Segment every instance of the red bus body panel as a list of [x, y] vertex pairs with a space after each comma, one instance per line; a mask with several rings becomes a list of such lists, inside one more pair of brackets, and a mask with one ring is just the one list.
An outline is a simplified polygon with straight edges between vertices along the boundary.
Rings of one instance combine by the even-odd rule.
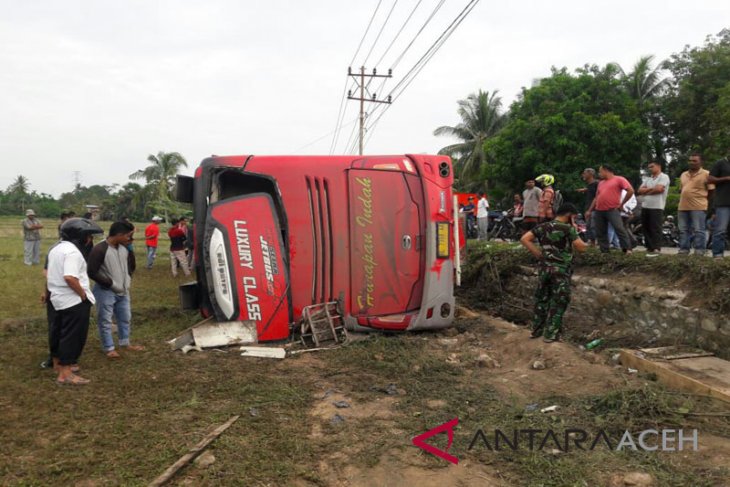
[[[305, 306], [336, 300], [341, 303], [349, 329], [369, 329], [406, 330], [446, 327], [452, 322], [454, 309], [453, 284], [455, 235], [454, 228], [451, 160], [443, 156], [255, 156], [214, 157], [204, 161], [196, 174], [196, 185], [204, 187], [195, 194], [196, 228], [201, 228], [200, 216], [213, 198], [216, 174], [226, 171], [271, 183], [270, 197], [242, 198], [211, 203], [210, 216], [234, 238], [228, 239], [234, 264], [237, 258], [236, 221], [247, 221], [249, 236], [260, 235], [274, 248], [280, 272], [274, 281], [271, 294], [262, 295], [263, 286], [256, 289], [264, 324], [259, 329], [259, 340], [264, 341], [286, 338], [283, 321], [298, 322]], [[210, 222], [205, 222], [205, 235], [196, 235], [196, 260], [204, 264], [198, 270], [199, 282], [213, 303], [212, 309], [203, 302], [200, 312], [220, 318], [223, 313], [217, 302], [213, 260], [204, 258], [210, 253]], [[230, 279], [239, 282], [252, 275], [252, 268], [228, 266], [236, 272]], [[247, 319], [246, 306], [241, 306], [236, 319]], [[270, 282], [257, 269], [256, 282]], [[247, 299], [241, 286], [236, 297], [243, 302]], [[257, 254], [263, 251], [250, 242], [250, 252]], [[271, 323], [264, 333], [263, 327], [270, 317]]]
[[[227, 291], [231, 298], [231, 313], [225, 317], [229, 320], [251, 320], [256, 322], [259, 341], [287, 339], [289, 332], [289, 307], [286, 270], [283, 258], [280, 226], [273, 209], [273, 202], [267, 194], [254, 194], [216, 203], [210, 207], [206, 225], [213, 232], [219, 231], [221, 237], [216, 254], [214, 278], [217, 282], [216, 290]], [[234, 271], [229, 283], [218, 280], [225, 268]], [[226, 295], [219, 295], [216, 299], [220, 305], [225, 301]], [[224, 266], [224, 260], [232, 260]], [[222, 252], [229, 252], [225, 257]], [[211, 239], [218, 235], [213, 233]]]

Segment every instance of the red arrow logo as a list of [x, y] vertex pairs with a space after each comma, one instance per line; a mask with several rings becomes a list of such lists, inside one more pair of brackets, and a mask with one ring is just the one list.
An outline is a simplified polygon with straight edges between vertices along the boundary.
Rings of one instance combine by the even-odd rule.
[[[453, 429], [458, 425], [458, 418], [455, 418], [449, 421], [423, 433], [423, 434], [417, 436], [412, 439], [412, 444], [432, 454], [453, 464], [458, 464], [459, 460], [458, 458], [447, 453], [453, 443], [454, 433]], [[446, 432], [448, 436], [448, 443], [445, 450], [441, 450], [424, 442], [425, 440], [442, 432]]]

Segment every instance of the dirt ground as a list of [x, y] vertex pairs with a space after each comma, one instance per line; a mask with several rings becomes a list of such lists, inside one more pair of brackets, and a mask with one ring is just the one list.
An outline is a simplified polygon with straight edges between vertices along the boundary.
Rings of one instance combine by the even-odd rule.
[[[494, 317], [467, 311], [459, 326], [442, 337], [424, 336], [403, 337], [399, 339], [425, 341], [424, 352], [462, 369], [464, 374], [461, 381], [493, 388], [501, 401], [520, 411], [529, 403], [548, 406], [558, 398], [561, 403], [619, 389], [640, 390], [652, 381], [628, 372], [623, 366], [607, 363], [605, 354], [582, 351], [574, 345], [563, 343], [545, 344], [539, 340], [530, 340], [526, 329]], [[362, 486], [385, 486], [418, 485], [424, 486], [469, 485], [504, 486], [523, 485], [634, 485], [630, 479], [624, 481], [625, 473], [649, 473], [654, 483], [646, 485], [690, 485], [677, 483], [664, 483], [647, 469], [624, 471], [625, 465], [615, 464], [617, 471], [592, 477], [598, 484], [585, 479], [580, 483], [541, 483], [539, 479], [527, 479], [511, 471], [512, 467], [492, 458], [485, 463], [469, 455], [457, 465], [438, 464], [415, 448], [397, 447], [379, 455], [372, 466], [356, 466], [349, 464], [349, 455], [357, 452], [339, 451], [321, 460], [318, 469], [327, 485]], [[407, 393], [408, 385], [393, 396], [363, 398], [345, 384], [338, 382], [321, 382], [322, 393], [318, 392], [309, 415], [314, 418], [311, 438], [322, 438], [322, 426], [338, 416], [347, 421], [368, 422], [373, 428], [389, 430], [390, 434], [405, 439], [414, 434], [399, 427], [400, 396]], [[720, 480], [725, 473], [730, 457], [730, 438], [703, 434], [699, 451], [666, 458], [678, 468], [717, 472], [718, 477], [706, 485], [729, 485]], [[422, 404], [429, 410], [449, 417], [449, 401], [444, 399], [429, 399]], [[546, 369], [536, 371], [533, 366], [538, 360]], [[346, 401], [349, 407], [340, 409], [334, 405]], [[307, 358], [312, 362], [320, 362], [321, 355]], [[473, 411], [480, 406], [475, 404], [466, 408]], [[300, 481], [297, 485], [311, 485]]]
[[[332, 486], [624, 486], [648, 479], [655, 486], [725, 486], [730, 475], [730, 405], [665, 389], [649, 376], [632, 374], [610, 360], [615, 351], [584, 352], [572, 343], [545, 343], [529, 339], [525, 329], [484, 313], [463, 310], [451, 329], [433, 333], [371, 334], [338, 349], [294, 356], [281, 361], [241, 357], [234, 348], [187, 353], [172, 352], [166, 342], [200, 319], [178, 309], [176, 288], [183, 278], [172, 279], [164, 252], [152, 270], [135, 273], [132, 289], [133, 341], [146, 346], [146, 351], [111, 362], [101, 353], [93, 322], [81, 363], [83, 374], [93, 381], [83, 389], [55, 386], [52, 372], [37, 367], [47, 354], [47, 327], [43, 307], [36, 301], [44, 282], [39, 269], [23, 267], [17, 221], [0, 222], [0, 343], [0, 485], [47, 486], [88, 486], [147, 485], [209, 432], [236, 414], [241, 418], [208, 448], [200, 460], [182, 470], [171, 485]], [[640, 431], [649, 428], [699, 429], [699, 450], [673, 453], [557, 450], [551, 445], [537, 451], [491, 451], [479, 443], [469, 448], [477, 431], [536, 429], [562, 431], [578, 427], [590, 432], [604, 430], [614, 438], [625, 430]], [[449, 453], [460, 460], [455, 466], [412, 445], [412, 438], [457, 417], [459, 421]], [[446, 448], [445, 433], [426, 440], [437, 448]], [[539, 409], [556, 405], [557, 411], [542, 414]]]

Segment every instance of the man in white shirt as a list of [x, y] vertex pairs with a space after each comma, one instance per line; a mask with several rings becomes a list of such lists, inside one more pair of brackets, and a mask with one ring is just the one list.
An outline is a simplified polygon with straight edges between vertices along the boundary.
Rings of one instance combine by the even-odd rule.
[[48, 254], [47, 287], [55, 313], [50, 335], [50, 346], [55, 370], [59, 373], [56, 382], [60, 385], [86, 385], [89, 381], [74, 373], [78, 368], [78, 362], [87, 338], [91, 306], [95, 301], [89, 285], [86, 262], [81, 250], [88, 249], [93, 240], [93, 235], [103, 233], [102, 229], [89, 219], [71, 218], [61, 225], [61, 241]]
[[477, 223], [479, 231], [479, 239], [482, 240], [482, 239], [486, 240], [488, 237], [488, 213], [489, 205], [485, 191], [478, 194], [480, 198], [477, 205]]
[[662, 239], [662, 228], [664, 221], [664, 210], [670, 184], [670, 180], [669, 176], [662, 172], [662, 164], [658, 161], [652, 161], [648, 165], [650, 175], [644, 179], [641, 187], [637, 190], [637, 194], [642, 196], [642, 211], [641, 215], [642, 223], [642, 227], [645, 238], [646, 247], [649, 254], [657, 253], [661, 251]]

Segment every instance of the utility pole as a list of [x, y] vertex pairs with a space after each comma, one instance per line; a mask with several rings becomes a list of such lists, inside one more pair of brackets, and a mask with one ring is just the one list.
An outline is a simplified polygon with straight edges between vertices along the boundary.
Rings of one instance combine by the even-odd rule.
[[389, 104], [392, 103], [390, 94], [385, 100], [378, 100], [376, 93], [370, 93], [364, 80], [368, 78], [368, 84], [371, 79], [376, 78], [392, 78], [392, 70], [389, 69], [387, 75], [378, 75], [375, 67], [370, 75], [365, 73], [365, 67], [360, 67], [360, 74], [353, 74], [351, 67], [348, 67], [348, 75], [354, 79], [359, 89], [359, 97], [353, 96], [352, 89], [348, 91], [347, 99], [360, 101], [359, 128], [359, 155], [363, 155], [365, 128], [365, 102]]

